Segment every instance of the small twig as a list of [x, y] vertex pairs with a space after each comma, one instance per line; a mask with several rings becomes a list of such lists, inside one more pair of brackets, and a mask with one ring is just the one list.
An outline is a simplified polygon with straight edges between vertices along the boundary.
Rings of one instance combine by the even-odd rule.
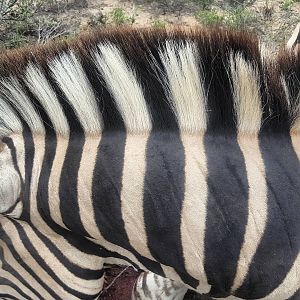
[[49, 25], [45, 24], [43, 25], [39, 20], [39, 25], [37, 31], [37, 35], [38, 35], [37, 39], [37, 43], [41, 43], [42, 44], [49, 40], [56, 38], [64, 34], [65, 32], [64, 28], [63, 30], [62, 22], [58, 22], [57, 24]]
[[5, 0], [3, 0], [1, 1], [0, 14], [1, 18], [6, 15], [10, 13], [12, 11], [13, 7], [17, 2], [19, 0], [14, 0], [6, 2], [6, 4], [4, 4]]

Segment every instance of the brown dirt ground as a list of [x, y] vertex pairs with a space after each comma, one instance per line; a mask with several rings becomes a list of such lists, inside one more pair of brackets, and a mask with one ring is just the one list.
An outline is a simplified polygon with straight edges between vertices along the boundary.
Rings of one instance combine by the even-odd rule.
[[[200, 25], [195, 16], [197, 12], [201, 10], [201, 0], [36, 0], [42, 3], [32, 17], [30, 27], [25, 38], [26, 42], [31, 43], [36, 42], [39, 25], [46, 27], [50, 24], [59, 24], [58, 35], [73, 35], [81, 31], [88, 30], [92, 27], [101, 26], [108, 26], [115, 25], [112, 16], [112, 11], [117, 8], [122, 8], [127, 18], [134, 18], [133, 26], [141, 27], [148, 26], [161, 26], [180, 25], [187, 26]], [[281, 46], [285, 44], [289, 38], [296, 25], [300, 20], [300, 0], [214, 0], [210, 9], [215, 10], [219, 15], [223, 15], [237, 8], [239, 3], [243, 3], [246, 7], [248, 13], [253, 17], [253, 21], [246, 25], [245, 29], [253, 31], [258, 34], [268, 47], [275, 51]], [[9, 32], [5, 32], [1, 34], [1, 21], [0, 24], [0, 49], [1, 47], [1, 40], [4, 41]], [[289, 8], [285, 10], [283, 4], [289, 1], [295, 2], [287, 7]], [[15, 30], [8, 26], [9, 30]], [[19, 46], [22, 44], [15, 44]]]
[[[158, 1], [148, 0], [87, 0], [78, 2], [85, 3], [84, 7], [75, 7], [65, 12], [61, 16], [68, 19], [69, 24], [76, 23], [71, 30], [76, 31], [76, 27], [84, 30], [90, 27], [91, 21], [96, 19], [103, 15], [108, 17], [113, 10], [118, 7], [124, 9], [126, 15], [134, 17], [135, 21], [133, 25], [138, 27], [153, 26], [157, 21], [162, 22], [167, 25], [180, 25], [187, 26], [200, 25], [195, 17], [195, 13], [200, 10], [200, 6], [191, 1], [173, 0], [162, 0]], [[282, 8], [283, 0], [252, 0], [239, 2], [247, 3], [247, 9], [256, 20], [245, 29], [255, 31], [269, 47], [275, 48], [286, 43], [295, 27], [300, 20], [300, 2], [295, 2], [287, 11]], [[219, 0], [215, 0], [210, 8], [221, 12], [237, 7], [237, 4], [229, 4], [230, 1]], [[266, 2], [270, 11], [270, 15], [266, 14]], [[231, 0], [231, 3], [238, 3], [238, 1]], [[166, 5], [165, 3], [171, 3]]]

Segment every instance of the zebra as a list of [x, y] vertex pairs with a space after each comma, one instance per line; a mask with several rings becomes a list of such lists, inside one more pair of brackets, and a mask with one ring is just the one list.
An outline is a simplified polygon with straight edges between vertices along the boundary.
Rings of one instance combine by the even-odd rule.
[[[126, 264], [169, 279], [185, 287], [215, 298], [268, 299], [300, 299], [300, 201], [299, 134], [300, 54], [284, 50], [273, 60], [251, 33], [222, 30], [187, 29], [159, 30], [124, 28], [106, 29], [81, 36], [72, 41], [65, 40], [41, 46], [7, 52], [0, 55], [0, 214], [0, 298], [5, 299], [97, 299], [102, 289], [105, 271], [104, 264]], [[144, 286], [137, 282], [137, 291]]]

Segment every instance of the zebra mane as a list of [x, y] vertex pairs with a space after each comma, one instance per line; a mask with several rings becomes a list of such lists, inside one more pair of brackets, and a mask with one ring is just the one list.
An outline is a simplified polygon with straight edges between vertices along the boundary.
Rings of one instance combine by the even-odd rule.
[[48, 131], [67, 136], [72, 130], [88, 134], [100, 134], [104, 130], [125, 130], [132, 133], [141, 133], [153, 130], [179, 130], [191, 133], [202, 132], [206, 130], [221, 131], [237, 131], [249, 134], [257, 133], [263, 129], [300, 131], [300, 55], [283, 50], [272, 60], [256, 38], [250, 33], [221, 30], [206, 30], [195, 28], [188, 30], [180, 29], [168, 30], [135, 29], [124, 28], [120, 29], [101, 30], [80, 36], [71, 41], [62, 40], [44, 45], [6, 52], [0, 55], [0, 137], [29, 130], [35, 134], [44, 134]]

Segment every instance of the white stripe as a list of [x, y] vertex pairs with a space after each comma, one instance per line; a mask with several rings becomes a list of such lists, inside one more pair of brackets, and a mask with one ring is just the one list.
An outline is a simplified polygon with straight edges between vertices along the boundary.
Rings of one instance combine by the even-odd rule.
[[92, 190], [94, 173], [94, 169], [96, 162], [98, 151], [98, 145], [100, 144], [101, 138], [95, 137], [85, 137], [85, 143], [82, 151], [82, 155], [79, 168], [77, 180], [78, 197], [79, 213], [82, 224], [85, 229], [91, 237], [96, 238], [102, 237], [98, 229], [95, 219], [95, 214], [93, 204], [93, 199]]
[[61, 54], [48, 63], [53, 75], [53, 76], [66, 96], [67, 100], [74, 110], [83, 128], [86, 133], [95, 134], [100, 133], [102, 129], [102, 118], [100, 114], [95, 96], [93, 90], [83, 69], [79, 61], [76, 57], [73, 52], [70, 51], [67, 55], [66, 53]]
[[68, 229], [64, 223], [61, 213], [60, 206], [60, 194], [59, 192], [60, 188], [60, 184], [61, 174], [69, 142], [69, 136], [58, 136], [56, 144], [56, 150], [49, 178], [48, 184], [49, 206], [50, 215], [52, 220], [57, 224], [66, 229]]
[[102, 288], [101, 283], [101, 278], [92, 280], [93, 279], [86, 280], [82, 278], [78, 277], [66, 268], [64, 264], [60, 262], [60, 261], [48, 248], [29, 226], [24, 226], [23, 228], [26, 234], [29, 238], [32, 244], [35, 249], [43, 259], [46, 264], [47, 264], [48, 268], [52, 270], [55, 275], [67, 286], [79, 292], [83, 293], [87, 295], [93, 295], [99, 292]]
[[36, 97], [39, 102], [40, 102], [47, 113], [54, 127], [55, 131], [59, 134], [67, 135], [69, 132], [69, 127], [68, 123], [61, 106], [53, 89], [48, 82], [45, 76], [42, 72], [39, 67], [35, 66], [30, 62], [26, 70], [25, 77], [27, 86], [29, 87], [31, 91]]
[[235, 277], [231, 291], [233, 292], [239, 288], [243, 283], [247, 274], [254, 255], [258, 247], [263, 236], [267, 220], [267, 190], [266, 177], [263, 159], [260, 150], [258, 135], [261, 126], [262, 118], [261, 97], [260, 92], [258, 72], [255, 67], [245, 61], [241, 53], [235, 54], [231, 53], [230, 58], [231, 76], [232, 74], [235, 111], [237, 120], [238, 134], [238, 143], [244, 157], [247, 174], [247, 179], [249, 187], [248, 208], [248, 217], [245, 231], [243, 244], [241, 249]]
[[247, 174], [247, 179], [249, 187], [248, 194], [248, 217], [245, 231], [243, 244], [241, 249], [234, 281], [233, 285], [230, 292], [234, 292], [243, 284], [251, 264], [254, 255], [261, 241], [266, 227], [268, 210], [267, 205], [267, 188], [266, 177], [263, 159], [260, 150], [258, 135], [249, 136], [240, 134], [238, 137], [238, 142], [244, 157]]
[[300, 161], [300, 134], [298, 133], [296, 133], [292, 132], [291, 135], [291, 139], [293, 147], [294, 150], [297, 156], [299, 161]]
[[[111, 243], [104, 239], [99, 230], [99, 236], [98, 240], [90, 238], [88, 238], [89, 240], [95, 244], [105, 248], [109, 251], [118, 253], [120, 255], [128, 259], [138, 266], [141, 269], [147, 271], [148, 269], [140, 262], [137, 259], [131, 252], [117, 245]], [[126, 265], [130, 265], [126, 260], [118, 259], [120, 258], [108, 257], [110, 258], [105, 258], [105, 263], [110, 264], [119, 264], [119, 262], [123, 262], [122, 264]]]
[[200, 65], [200, 61], [196, 46], [191, 42], [186, 41], [181, 43], [166, 42], [165, 48], [160, 51], [160, 56], [165, 69], [165, 84], [169, 100], [175, 112], [181, 130], [185, 132], [191, 132], [204, 131], [206, 128], [206, 100], [202, 72]]
[[130, 133], [137, 132], [148, 132], [152, 129], [151, 119], [143, 93], [141, 86], [133, 69], [125, 59], [118, 48], [110, 43], [98, 45], [99, 52], [94, 52], [96, 66], [102, 75], [110, 92], [111, 93], [123, 119], [127, 129]]
[[15, 289], [9, 286], [5, 285], [0, 285], [0, 295], [3, 294], [7, 294], [11, 296], [14, 296], [16, 299], [21, 300], [28, 300], [28, 298], [25, 298], [18, 293]]
[[[8, 280], [14, 284], [31, 299], [34, 300], [40, 300], [40, 298], [39, 298], [30, 290], [20, 281], [14, 276], [8, 272], [2, 269], [0, 269], [0, 277], [4, 278], [4, 279]], [[27, 281], [27, 278], [22, 278], [26, 281]], [[29, 284], [32, 287], [31, 281]], [[39, 290], [36, 290], [36, 292], [39, 292]], [[0, 292], [1, 294], [1, 289]]]
[[[12, 140], [16, 150], [17, 163], [17, 167], [18, 167], [22, 178], [24, 183], [25, 177], [25, 157], [24, 140], [22, 135], [20, 135], [13, 133], [15, 134], [9, 135]], [[15, 208], [8, 216], [18, 219], [21, 215], [23, 210], [23, 203], [21, 200], [16, 206]]]
[[122, 217], [124, 221], [125, 229], [131, 245], [138, 250], [141, 255], [153, 260], [155, 260], [151, 254], [147, 244], [147, 236], [145, 226], [143, 209], [144, 186], [146, 167], [146, 148], [149, 134], [141, 135], [135, 135], [127, 134], [124, 154], [124, 162], [122, 178], [121, 205]]
[[185, 153], [185, 192], [181, 216], [181, 237], [186, 269], [192, 277], [199, 279], [200, 283], [198, 292], [203, 293], [208, 293], [211, 287], [208, 283], [204, 268], [205, 250], [204, 242], [207, 210], [207, 199], [208, 195], [207, 180], [208, 173], [206, 160], [204, 143], [202, 134], [193, 135], [181, 134], [181, 138]]
[[17, 110], [28, 125], [32, 132], [38, 133], [40, 134], [44, 134], [44, 126], [42, 121], [31, 101], [27, 96], [23, 90], [18, 80], [13, 77], [10, 77], [9, 80], [2, 80], [0, 83], [0, 93], [4, 96], [5, 100], [10, 102]]

